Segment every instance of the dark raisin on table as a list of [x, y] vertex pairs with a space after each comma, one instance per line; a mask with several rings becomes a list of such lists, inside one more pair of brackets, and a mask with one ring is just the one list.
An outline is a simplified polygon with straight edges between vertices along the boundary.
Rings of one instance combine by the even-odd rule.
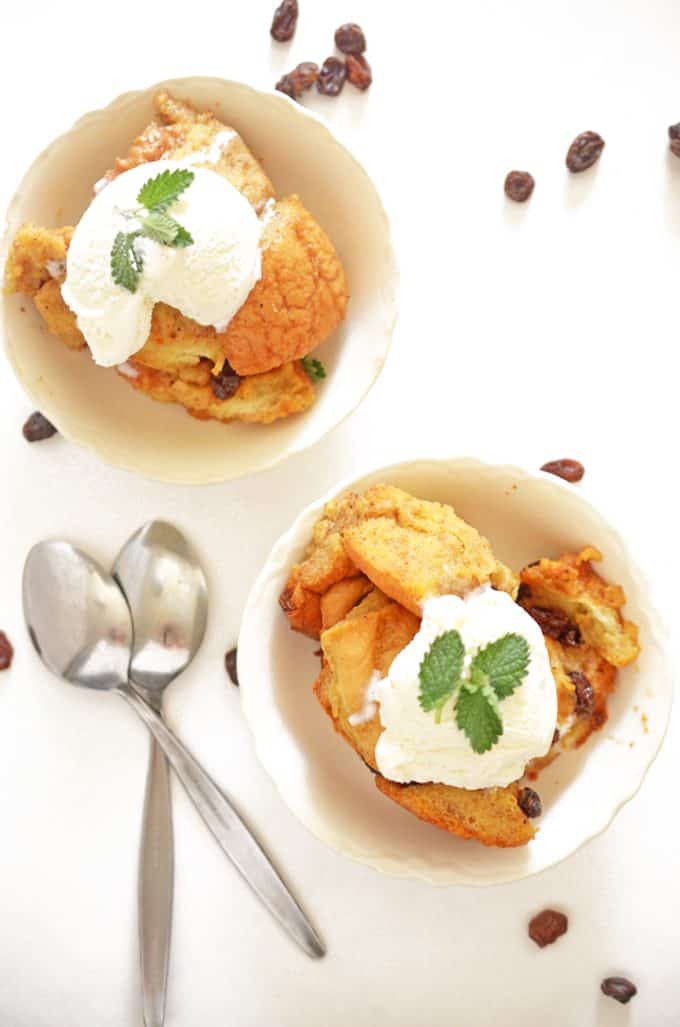
[[589, 716], [594, 712], [595, 699], [593, 687], [586, 675], [579, 671], [568, 671], [567, 675], [574, 685], [576, 698], [575, 707], [575, 713], [580, 716]]
[[531, 819], [541, 816], [542, 812], [542, 805], [540, 797], [534, 790], [528, 787], [524, 787], [519, 791], [517, 801], [520, 808], [525, 815]]
[[334, 38], [337, 48], [345, 54], [358, 55], [363, 54], [366, 49], [366, 41], [365, 36], [360, 26], [355, 23], [345, 23], [336, 30]]
[[225, 667], [228, 675], [234, 685], [238, 687], [239, 683], [237, 669], [237, 648], [231, 648], [225, 655]]
[[529, 924], [528, 931], [530, 938], [541, 948], [554, 943], [558, 938], [565, 934], [568, 928], [568, 920], [565, 914], [551, 909], [546, 909], [533, 917]]
[[35, 442], [47, 439], [55, 435], [58, 431], [53, 424], [39, 412], [35, 411], [27, 420], [23, 425], [22, 432], [25, 439], [29, 442]]
[[345, 62], [335, 57], [329, 57], [324, 62], [320, 70], [316, 83], [318, 92], [324, 95], [334, 97], [340, 94], [344, 86], [347, 73]]
[[573, 173], [580, 173], [591, 167], [599, 158], [606, 143], [597, 132], [587, 131], [577, 136], [571, 144], [566, 155], [566, 164], [569, 171]]
[[557, 460], [549, 461], [541, 466], [541, 470], [559, 477], [571, 483], [579, 482], [583, 477], [585, 473], [585, 469], [582, 463], [576, 460], [568, 458], [563, 458]]
[[287, 42], [291, 40], [295, 32], [298, 18], [298, 0], [283, 0], [275, 10], [270, 31], [273, 38], [279, 42]]
[[285, 93], [292, 98], [297, 100], [303, 92], [311, 88], [316, 81], [319, 72], [319, 68], [317, 64], [313, 62], [303, 62], [296, 66], [293, 70], [282, 77], [276, 85], [276, 89]]
[[637, 988], [631, 981], [623, 977], [610, 977], [604, 979], [601, 983], [601, 990], [606, 996], [611, 997], [622, 1004], [627, 1004], [637, 993]]
[[537, 606], [532, 606], [525, 609], [539, 625], [544, 634], [555, 639], [568, 646], [578, 646], [581, 641], [581, 635], [578, 626], [561, 610]]
[[347, 78], [350, 83], [361, 91], [365, 91], [372, 83], [372, 70], [366, 59], [363, 55], [354, 55], [350, 54], [346, 58], [345, 62], [346, 64]]
[[4, 632], [0, 631], [0, 671], [7, 670], [10, 666], [13, 658], [14, 652], [12, 645]]
[[226, 360], [220, 374], [211, 376], [211, 385], [213, 393], [218, 400], [226, 400], [232, 397], [237, 391], [241, 382], [241, 378]]
[[526, 202], [532, 194], [535, 185], [535, 181], [532, 175], [528, 172], [513, 170], [508, 173], [505, 179], [504, 186], [505, 195], [510, 199], [516, 202]]

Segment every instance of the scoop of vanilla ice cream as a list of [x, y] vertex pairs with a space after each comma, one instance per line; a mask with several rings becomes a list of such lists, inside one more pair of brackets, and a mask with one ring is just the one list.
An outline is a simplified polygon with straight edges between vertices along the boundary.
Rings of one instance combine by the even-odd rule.
[[160, 173], [190, 166], [190, 162], [165, 160], [143, 164], [118, 176], [96, 195], [75, 229], [67, 254], [66, 276], [61, 295], [71, 309], [97, 363], [107, 367], [123, 363], [143, 346], [149, 335], [153, 306], [162, 301], [199, 323], [223, 331], [249, 295], [261, 275], [260, 239], [262, 224], [244, 196], [222, 176], [208, 168], [191, 167], [195, 179], [166, 212], [192, 234], [194, 244], [184, 247], [165, 246], [146, 238], [138, 238], [134, 245], [144, 261], [136, 292], [130, 292], [114, 283], [111, 268], [111, 250], [116, 233], [134, 231], [138, 222], [125, 217], [122, 212], [138, 209], [137, 195], [146, 181]]
[[[384, 777], [399, 782], [435, 782], [468, 789], [505, 786], [521, 777], [529, 760], [544, 755], [550, 747], [557, 716], [556, 689], [544, 640], [538, 625], [508, 594], [485, 585], [461, 598], [451, 595], [427, 599], [424, 604], [421, 627], [411, 642], [394, 660], [387, 676], [372, 685], [372, 696], [378, 700], [380, 720], [384, 729], [376, 746], [376, 765]], [[476, 754], [453, 718], [444, 717], [438, 724], [432, 712], [424, 712], [419, 703], [419, 667], [436, 637], [453, 628], [459, 632], [465, 647], [464, 676], [477, 651], [507, 633], [518, 633], [526, 639], [530, 652], [528, 671], [521, 685], [499, 704], [505, 730], [495, 745], [483, 754]]]

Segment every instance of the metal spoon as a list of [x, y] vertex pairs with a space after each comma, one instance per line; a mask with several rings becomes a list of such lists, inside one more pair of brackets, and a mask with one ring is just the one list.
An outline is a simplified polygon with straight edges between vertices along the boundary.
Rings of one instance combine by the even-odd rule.
[[260, 847], [227, 798], [157, 714], [127, 682], [132, 648], [132, 624], [129, 609], [116, 582], [85, 554], [65, 541], [41, 542], [30, 551], [24, 568], [23, 587], [24, 612], [30, 636], [37, 651], [48, 668], [57, 675], [74, 684], [96, 689], [114, 691], [131, 705], [157, 740], [202, 817], [226, 854], [268, 909], [307, 954], [319, 958], [325, 951], [321, 941]]
[[[118, 555], [112, 570], [113, 576], [123, 591], [132, 615], [135, 635], [128, 678], [161, 717], [163, 691], [188, 665], [200, 647], [205, 631], [207, 608], [207, 586], [203, 572], [182, 534], [171, 525], [158, 521], [148, 523], [131, 537]], [[174, 848], [168, 762], [152, 736], [146, 785], [138, 881], [138, 914], [143, 1012], [145, 1027], [160, 1027], [164, 1024], [171, 934], [174, 870]]]

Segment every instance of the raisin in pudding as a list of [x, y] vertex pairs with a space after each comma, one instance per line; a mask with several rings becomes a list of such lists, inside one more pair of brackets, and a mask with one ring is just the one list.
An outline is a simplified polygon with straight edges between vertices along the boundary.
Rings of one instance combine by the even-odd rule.
[[330, 240], [296, 195], [277, 198], [269, 178], [240, 135], [213, 116], [161, 92], [156, 98], [157, 115], [94, 188], [94, 198], [77, 225], [53, 228], [24, 224], [13, 239], [5, 269], [6, 291], [30, 295], [51, 333], [72, 349], [87, 349], [98, 364], [114, 368], [135, 388], [162, 402], [181, 403], [194, 417], [266, 423], [309, 408], [315, 401], [314, 381], [324, 370], [309, 355], [345, 318], [348, 295], [344, 271]]

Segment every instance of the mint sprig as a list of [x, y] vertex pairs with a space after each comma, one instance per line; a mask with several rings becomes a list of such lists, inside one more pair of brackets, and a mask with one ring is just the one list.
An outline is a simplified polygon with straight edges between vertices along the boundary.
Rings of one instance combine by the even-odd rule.
[[437, 637], [421, 662], [419, 673], [420, 686], [419, 701], [422, 709], [426, 712], [434, 711], [436, 723], [440, 722], [443, 708], [458, 686], [462, 670], [465, 651], [461, 636], [457, 630], [450, 630]]
[[500, 706], [500, 701], [510, 696], [523, 681], [528, 671], [530, 657], [529, 646], [525, 638], [515, 633], [509, 633], [490, 643], [476, 653], [471, 662], [467, 677], [461, 677], [464, 658], [464, 646], [459, 631], [451, 630], [437, 637], [421, 662], [419, 673], [419, 702], [425, 713], [434, 711], [436, 723], [441, 722], [444, 706], [453, 697], [452, 712], [460, 729], [467, 737], [473, 750], [480, 755], [494, 746], [503, 733], [504, 728]]
[[193, 238], [189, 232], [167, 213], [168, 209], [190, 185], [194, 178], [194, 172], [187, 169], [164, 170], [143, 184], [137, 196], [137, 202], [141, 204], [140, 208], [122, 212], [126, 218], [136, 220], [138, 227], [129, 233], [119, 232], [115, 237], [111, 252], [111, 272], [114, 283], [132, 293], [136, 292], [143, 267], [143, 256], [135, 246], [136, 240], [141, 237], [148, 238], [161, 245], [173, 247], [185, 247], [193, 244]]
[[327, 374], [326, 370], [322, 362], [317, 359], [306, 356], [301, 358], [301, 363], [304, 369], [311, 381], [315, 382], [326, 378]]

